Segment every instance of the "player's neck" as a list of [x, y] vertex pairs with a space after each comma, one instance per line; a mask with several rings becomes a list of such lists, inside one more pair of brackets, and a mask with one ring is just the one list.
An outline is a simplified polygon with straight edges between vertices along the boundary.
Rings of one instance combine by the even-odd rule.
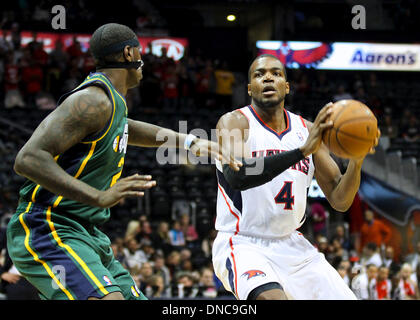
[[278, 132], [281, 132], [286, 129], [287, 124], [286, 121], [284, 114], [284, 103], [283, 101], [280, 105], [272, 108], [266, 108], [258, 107], [258, 105], [253, 104], [253, 106], [255, 110], [261, 118], [269, 127]]
[[126, 95], [128, 88], [126, 81], [127, 77], [126, 70], [124, 69], [104, 69], [100, 72], [106, 75], [116, 90], [124, 96], [126, 96]]

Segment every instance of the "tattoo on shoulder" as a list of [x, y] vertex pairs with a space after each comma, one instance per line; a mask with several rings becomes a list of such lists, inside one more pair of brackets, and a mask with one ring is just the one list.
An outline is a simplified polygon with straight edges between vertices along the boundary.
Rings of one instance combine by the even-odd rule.
[[79, 129], [85, 130], [86, 134], [89, 134], [102, 129], [111, 115], [112, 110], [112, 106], [110, 101], [106, 95], [100, 88], [91, 87], [72, 94], [74, 95], [67, 103], [68, 107], [67, 117], [63, 119], [66, 127], [72, 131], [75, 126]]

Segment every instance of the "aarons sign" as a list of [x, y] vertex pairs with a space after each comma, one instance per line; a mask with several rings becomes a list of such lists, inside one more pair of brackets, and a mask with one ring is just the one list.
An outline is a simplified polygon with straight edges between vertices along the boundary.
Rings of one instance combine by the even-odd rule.
[[[167, 50], [167, 55], [177, 61], [179, 61], [184, 55], [185, 50], [188, 46], [188, 40], [185, 38], [161, 37], [139, 37], [139, 41], [142, 47], [142, 55], [148, 52], [149, 43], [151, 43], [153, 55], [161, 56], [162, 48], [164, 46]], [[92, 35], [86, 34], [62, 33], [53, 33], [39, 32], [37, 35], [37, 41], [43, 41], [45, 51], [49, 53], [54, 49], [56, 41], [61, 41], [66, 49], [68, 47], [73, 43], [74, 36], [80, 42], [82, 50], [85, 52], [89, 49], [89, 41]], [[33, 40], [32, 32], [28, 31], [21, 31], [21, 42], [22, 46], [25, 46]], [[10, 42], [10, 32], [2, 30], [0, 30], [0, 35], [5, 36]]]
[[414, 44], [365, 43], [341, 42], [321, 43], [323, 42], [291, 41], [286, 42], [280, 41], [257, 41], [258, 54], [262, 54], [266, 53], [275, 55], [289, 68], [309, 68], [339, 70], [371, 70], [394, 71], [420, 71], [420, 45]]

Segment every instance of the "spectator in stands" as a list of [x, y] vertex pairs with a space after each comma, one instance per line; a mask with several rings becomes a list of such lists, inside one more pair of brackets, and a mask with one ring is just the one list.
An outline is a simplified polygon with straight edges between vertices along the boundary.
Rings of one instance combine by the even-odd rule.
[[335, 238], [331, 241], [331, 245], [329, 247], [329, 257], [326, 259], [330, 261], [330, 262], [333, 267], [338, 266], [341, 261], [350, 259], [349, 258], [349, 252], [341, 246], [341, 244], [339, 240]]
[[124, 238], [126, 242], [127, 241], [133, 238], [139, 241], [138, 238], [139, 238], [138, 235], [140, 234], [141, 230], [141, 226], [140, 222], [136, 220], [133, 220], [129, 222], [127, 226]]
[[21, 79], [20, 72], [18, 64], [14, 63], [12, 53], [7, 53], [5, 61], [5, 67], [4, 87], [5, 99], [4, 103], [6, 108], [20, 107], [24, 107], [25, 103], [19, 88], [19, 83]]
[[326, 236], [327, 229], [326, 231], [327, 219], [327, 213], [324, 206], [319, 202], [316, 201], [311, 204], [310, 209], [312, 221], [313, 232], [315, 237], [319, 234], [325, 236]]
[[27, 97], [27, 101], [32, 105], [35, 105], [35, 98], [38, 93], [41, 92], [43, 83], [44, 75], [43, 71], [39, 64], [34, 60], [30, 57], [27, 65], [22, 67], [22, 79], [24, 90], [25, 96]]
[[211, 268], [203, 267], [200, 272], [200, 279], [198, 285], [200, 289], [199, 290], [199, 296], [201, 296], [208, 299], [217, 297], [218, 291], [217, 293], [216, 285], [214, 281], [214, 272]]
[[316, 239], [316, 246], [319, 252], [323, 253], [327, 259], [329, 256], [329, 246], [327, 238], [321, 235], [319, 235]]
[[348, 286], [350, 286], [349, 270], [350, 266], [350, 265], [348, 260], [342, 260], [338, 266], [337, 269], [338, 272]]
[[382, 265], [382, 261], [377, 245], [373, 242], [369, 242], [371, 243], [367, 243], [365, 247], [363, 248], [362, 253], [361, 264], [364, 266], [370, 265], [372, 264], [376, 266], [376, 267], [380, 267]]
[[184, 247], [186, 243], [185, 240], [184, 235], [181, 229], [181, 226], [180, 221], [176, 220], [173, 223], [171, 230], [169, 231], [170, 243], [173, 247], [180, 249]]
[[216, 99], [216, 103], [219, 108], [231, 108], [232, 104], [233, 86], [235, 82], [235, 77], [232, 71], [229, 70], [228, 65], [225, 60], [222, 64], [215, 68], [214, 75], [216, 87], [215, 90]]
[[361, 227], [360, 242], [360, 248], [363, 249], [368, 242], [373, 242], [380, 248], [388, 243], [390, 239], [391, 235], [391, 231], [389, 227], [385, 223], [378, 219], [374, 219], [374, 212], [369, 209], [365, 211], [365, 221]]
[[351, 241], [347, 235], [346, 234], [344, 226], [341, 224], [340, 224], [336, 226], [335, 231], [332, 237], [333, 240], [337, 240], [341, 245], [343, 249], [347, 250], [348, 254], [353, 248]]
[[206, 258], [210, 258], [212, 253], [212, 249], [213, 243], [217, 235], [217, 231], [215, 229], [211, 229], [207, 235], [202, 239], [201, 244], [201, 249], [204, 254], [204, 255]]
[[375, 300], [390, 300], [391, 298], [391, 293], [392, 285], [390, 280], [389, 279], [389, 269], [385, 266], [381, 266], [378, 270], [378, 272], [375, 286], [374, 287], [372, 299]]
[[138, 281], [140, 285], [139, 287], [140, 291], [145, 292], [145, 288], [146, 288], [148, 284], [148, 280], [153, 274], [153, 268], [151, 263], [147, 261], [146, 261], [142, 263], [142, 264], [137, 277], [138, 277]]
[[68, 54], [70, 59], [75, 60], [76, 60], [80, 59], [83, 55], [83, 53], [80, 42], [77, 40], [77, 36], [73, 36], [72, 43], [67, 49], [67, 54]]
[[126, 248], [124, 248], [124, 252], [127, 264], [128, 269], [133, 273], [138, 273], [143, 263], [147, 261], [147, 257], [143, 251], [139, 249], [139, 245], [136, 239], [135, 238], [132, 238], [128, 239], [126, 244]]
[[400, 269], [400, 265], [395, 259], [394, 249], [393, 247], [388, 245], [385, 250], [383, 261], [383, 265], [387, 267], [389, 270], [389, 275], [391, 279], [394, 275], [394, 274], [398, 273]]
[[194, 278], [190, 272], [181, 272], [177, 275], [176, 279], [177, 291], [179, 292], [175, 292], [175, 295], [171, 295], [174, 297], [183, 298], [195, 298], [198, 292], [198, 288], [194, 288]]
[[166, 256], [173, 248], [171, 244], [171, 239], [169, 233], [169, 225], [166, 221], [161, 221], [158, 225], [156, 232], [152, 233], [151, 237], [153, 246], [154, 246], [156, 250], [161, 249]]
[[181, 260], [179, 251], [175, 250], [168, 255], [166, 261], [166, 265], [170, 273], [171, 279], [172, 280], [176, 279], [175, 278], [175, 274], [179, 271], [181, 270], [181, 265], [180, 267]]
[[152, 300], [154, 299], [161, 298], [161, 299], [168, 298], [168, 295], [164, 282], [162, 275], [154, 274], [147, 279], [147, 284], [145, 288], [145, 294], [148, 298]]
[[164, 284], [165, 288], [169, 287], [171, 281], [171, 277], [170, 272], [168, 268], [165, 264], [165, 259], [163, 255], [159, 254], [155, 254], [154, 258], [153, 259], [153, 266], [154, 274], [159, 275], [162, 277]]
[[187, 244], [194, 242], [198, 240], [198, 235], [195, 226], [190, 223], [190, 217], [188, 213], [183, 213], [180, 218], [180, 221], [181, 229], [183, 233]]
[[124, 249], [124, 241], [121, 237], [117, 238], [112, 242], [111, 247], [113, 251], [115, 259], [119, 261], [125, 268], [128, 268], [125, 254]]
[[415, 283], [411, 277], [413, 271], [411, 265], [407, 263], [404, 263], [401, 268], [400, 275], [400, 280], [398, 285], [399, 289], [400, 297], [401, 300], [416, 300], [420, 299], [419, 289], [417, 283]]
[[377, 270], [378, 270], [377, 266], [373, 264], [366, 265], [366, 271], [362, 271], [361, 273], [354, 277], [351, 283], [351, 288], [354, 293], [359, 300], [371, 300], [373, 296], [373, 291], [375, 287], [377, 274]]
[[381, 126], [380, 127], [381, 132], [381, 136], [386, 136], [390, 138], [391, 139], [397, 138], [399, 133], [398, 128], [398, 126], [393, 123], [393, 120], [392, 115], [388, 114], [387, 113], [384, 117], [384, 120]]
[[419, 121], [416, 116], [412, 114], [409, 119], [408, 125], [402, 128], [401, 129], [402, 132], [402, 136], [406, 142], [416, 142], [420, 141], [420, 132], [419, 125], [420, 125]]
[[211, 84], [213, 79], [213, 75], [214, 71], [211, 61], [209, 59], [204, 67], [200, 68], [195, 74], [195, 96], [196, 94], [195, 100], [197, 107], [209, 107], [209, 102], [211, 98]]
[[344, 84], [340, 84], [337, 89], [337, 93], [333, 96], [333, 102], [334, 102], [345, 99], [353, 99], [352, 95], [346, 91], [346, 87]]
[[145, 217], [144, 219], [140, 221], [140, 231], [137, 235], [137, 239], [140, 245], [143, 245], [143, 242], [148, 243], [152, 243], [153, 231], [149, 220]]
[[178, 92], [179, 77], [176, 71], [175, 66], [169, 64], [168, 67], [163, 69], [162, 79], [161, 80], [163, 96], [164, 109], [174, 110], [178, 109], [177, 108], [178, 104], [179, 90]]

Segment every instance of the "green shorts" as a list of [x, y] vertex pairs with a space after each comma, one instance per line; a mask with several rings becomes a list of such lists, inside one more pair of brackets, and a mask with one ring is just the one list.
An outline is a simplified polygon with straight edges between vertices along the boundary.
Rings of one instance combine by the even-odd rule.
[[15, 266], [24, 277], [38, 289], [41, 299], [68, 300], [85, 300], [91, 297], [101, 298], [112, 292], [121, 292], [126, 300], [143, 300], [147, 299], [137, 287], [130, 274], [114, 257], [109, 238], [94, 226], [80, 223], [66, 217], [62, 214], [51, 212], [51, 208], [29, 202], [20, 202], [16, 212], [12, 217], [7, 227], [7, 242], [9, 254]]

